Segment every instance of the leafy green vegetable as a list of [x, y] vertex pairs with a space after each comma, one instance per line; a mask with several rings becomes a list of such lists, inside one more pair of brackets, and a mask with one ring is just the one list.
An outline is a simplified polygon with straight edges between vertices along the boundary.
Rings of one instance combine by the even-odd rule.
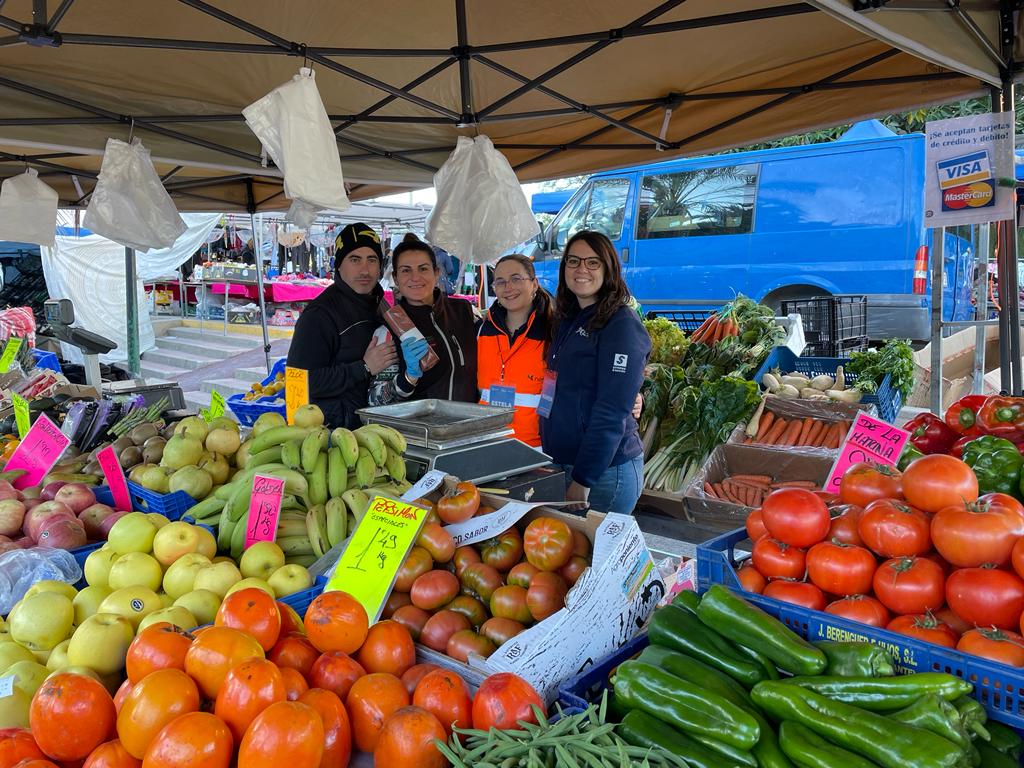
[[649, 362], [674, 366], [679, 364], [690, 343], [683, 332], [676, 323], [661, 316], [643, 321], [645, 327], [651, 339], [652, 345]]
[[[881, 348], [851, 354], [851, 362], [845, 367], [846, 371], [857, 375], [858, 380], [856, 387], [865, 393], [875, 391], [886, 375], [890, 375], [892, 385], [906, 400], [912, 392], [914, 383], [914, 366], [913, 351], [908, 340], [890, 339], [885, 342]], [[875, 389], [869, 389], [868, 381], [875, 385]]]

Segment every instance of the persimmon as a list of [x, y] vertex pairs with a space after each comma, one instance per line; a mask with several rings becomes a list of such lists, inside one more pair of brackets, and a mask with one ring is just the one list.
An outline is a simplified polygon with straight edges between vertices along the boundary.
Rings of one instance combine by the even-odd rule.
[[29, 714], [31, 731], [41, 751], [48, 757], [63, 761], [83, 760], [98, 746], [114, 737], [116, 714], [112, 698], [107, 690], [95, 679], [82, 675], [61, 672], [45, 680], [32, 698]]
[[117, 734], [125, 751], [139, 760], [144, 756], [149, 745], [162, 728], [181, 715], [199, 710], [200, 698], [197, 684], [181, 670], [165, 669], [151, 673], [136, 684], [125, 699], [117, 718]]
[[160, 622], [147, 627], [137, 635], [129, 646], [125, 662], [125, 669], [128, 680], [134, 685], [150, 673], [162, 669], [173, 668], [185, 670], [185, 656], [194, 639], [193, 635], [167, 622]]
[[293, 632], [297, 632], [301, 634], [305, 634], [305, 628], [303, 620], [296, 610], [288, 604], [279, 600], [277, 603], [281, 619], [280, 637], [284, 637]]
[[307, 681], [300, 672], [294, 669], [285, 667], [279, 669], [286, 689], [286, 701], [297, 701], [301, 695], [309, 689], [309, 685]]
[[419, 707], [411, 706], [399, 709], [387, 719], [380, 734], [374, 754], [374, 768], [389, 768], [393, 766], [402, 766], [402, 768], [444, 768], [448, 763], [434, 743], [435, 739], [445, 741], [447, 734], [439, 720], [429, 712]]
[[229, 670], [238, 663], [254, 658], [264, 659], [264, 652], [260, 644], [250, 635], [237, 629], [221, 626], [214, 626], [208, 628], [197, 637], [187, 652], [185, 662], [185, 672], [196, 681], [204, 698], [214, 699]]
[[355, 653], [364, 642], [368, 634], [369, 622], [365, 609], [352, 595], [341, 591], [329, 591], [321, 594], [314, 599], [307, 610], [304, 621], [308, 638], [320, 652], [339, 651], [349, 654]]
[[228, 673], [218, 692], [213, 712], [229, 727], [236, 744], [240, 743], [248, 727], [263, 710], [275, 703], [287, 701], [287, 690], [280, 669], [270, 661], [259, 659], [251, 659], [235, 666]]
[[410, 698], [400, 679], [387, 673], [372, 673], [358, 679], [349, 692], [345, 703], [352, 727], [354, 743], [360, 751], [373, 753], [385, 720], [394, 712], [410, 704]]
[[255, 638], [265, 652], [272, 649], [280, 636], [281, 628], [281, 618], [277, 603], [272, 596], [263, 590], [255, 588], [246, 588], [230, 594], [225, 597], [216, 614], [214, 625], [230, 627], [247, 633]]
[[297, 633], [293, 633], [288, 636], [282, 636], [268, 654], [267, 658], [279, 667], [287, 667], [298, 670], [304, 677], [308, 677], [310, 672], [320, 653], [304, 635]]
[[320, 717], [324, 730], [324, 751], [319, 768], [338, 768], [349, 764], [352, 748], [352, 735], [349, 717], [342, 700], [332, 692], [317, 688], [312, 688], [299, 696], [299, 702], [313, 708]]
[[44, 759], [45, 755], [35, 741], [30, 730], [23, 728], [9, 728], [0, 730], [0, 768], [11, 768], [23, 760], [32, 759]]
[[215, 715], [204, 712], [192, 712], [179, 717], [163, 728], [150, 745], [143, 760], [142, 768], [230, 768], [233, 753], [233, 741], [229, 728]]
[[377, 623], [370, 628], [366, 638], [358, 652], [356, 659], [367, 672], [384, 672], [400, 677], [416, 663], [416, 654], [413, 639], [406, 627], [394, 621], [386, 620]]
[[451, 670], [438, 669], [425, 675], [416, 687], [412, 697], [412, 704], [429, 712], [436, 717], [445, 729], [447, 736], [451, 735], [453, 726], [464, 728], [472, 728], [472, 697], [468, 686], [461, 676]]
[[320, 715], [310, 706], [296, 702], [279, 702], [271, 705], [258, 715], [246, 732], [239, 749], [238, 764], [247, 768], [319, 768], [324, 749], [324, 730]]
[[142, 761], [129, 754], [117, 738], [101, 745], [94, 750], [85, 761], [82, 768], [141, 768]]

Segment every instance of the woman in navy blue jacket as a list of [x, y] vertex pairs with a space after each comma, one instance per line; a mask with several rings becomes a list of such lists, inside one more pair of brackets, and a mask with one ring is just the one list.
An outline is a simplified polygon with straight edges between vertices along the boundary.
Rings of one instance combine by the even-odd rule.
[[643, 487], [643, 451], [633, 410], [652, 343], [635, 310], [627, 305], [630, 295], [622, 276], [619, 258], [612, 243], [603, 234], [581, 230], [569, 239], [562, 257], [556, 299], [557, 329], [548, 350], [546, 385], [539, 412], [543, 450], [567, 473], [566, 500], [575, 503], [571, 508], [591, 508], [606, 512], [632, 513]]

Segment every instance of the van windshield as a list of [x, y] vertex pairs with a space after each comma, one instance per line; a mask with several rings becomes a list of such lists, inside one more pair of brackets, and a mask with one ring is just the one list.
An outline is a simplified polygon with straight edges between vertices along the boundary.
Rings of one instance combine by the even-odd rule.
[[643, 176], [637, 231], [637, 239], [648, 239], [706, 235], [745, 234], [750, 232], [752, 227], [758, 168], [757, 164], [749, 164], [651, 174]]

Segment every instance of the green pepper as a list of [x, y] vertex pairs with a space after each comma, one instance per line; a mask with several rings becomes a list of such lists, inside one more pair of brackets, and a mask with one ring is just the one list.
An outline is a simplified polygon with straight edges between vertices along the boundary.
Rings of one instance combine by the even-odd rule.
[[965, 694], [952, 702], [959, 715], [962, 724], [967, 731], [976, 735], [986, 741], [990, 740], [990, 734], [986, 726], [988, 719], [987, 712], [979, 701]]
[[927, 693], [934, 693], [944, 700], [952, 701], [973, 690], [971, 684], [950, 674], [930, 672], [886, 677], [794, 677], [786, 679], [783, 683], [808, 689], [834, 700], [873, 711], [891, 711], [911, 705], [921, 696]]
[[875, 764], [869, 760], [839, 747], [821, 738], [806, 726], [794, 721], [783, 721], [779, 728], [779, 741], [784, 752], [799, 768], [820, 768], [825, 765], [831, 768], [875, 768]]
[[951, 741], [965, 750], [970, 743], [970, 738], [960, 719], [960, 715], [954, 705], [942, 699], [932, 692], [920, 697], [914, 704], [887, 715], [895, 720], [930, 731]]
[[883, 648], [867, 642], [844, 642], [820, 641], [813, 644], [825, 653], [828, 664], [823, 674], [830, 676], [857, 676], [874, 677], [894, 675], [895, 671], [891, 654]]
[[659, 747], [689, 763], [694, 768], [743, 768], [752, 762], [723, 761], [723, 755], [719, 752], [712, 750], [663, 722], [639, 710], [633, 710], [628, 712], [616, 729], [619, 735], [630, 744], [646, 748]]
[[755, 650], [744, 645], [735, 644], [735, 648], [742, 654], [752, 659], [759, 664], [765, 673], [765, 679], [775, 680], [780, 679], [780, 675], [774, 663], [763, 654]]
[[686, 609], [670, 605], [654, 611], [648, 630], [650, 642], [694, 657], [724, 672], [749, 688], [768, 677], [763, 667], [738, 650], [733, 644], [708, 627]]
[[1022, 739], [1015, 730], [1004, 724], [996, 721], [990, 721], [985, 725], [990, 735], [990, 746], [1010, 756], [1016, 760], [1020, 759], [1022, 748]]
[[638, 660], [663, 669], [710, 692], [718, 694], [752, 714], [760, 727], [760, 736], [752, 752], [761, 768], [793, 768], [779, 747], [774, 729], [752, 703], [747, 690], [727, 675], [689, 656], [656, 646], [649, 646], [639, 655]]
[[1024, 464], [1024, 457], [1013, 443], [1006, 439], [990, 435], [985, 435], [968, 442], [963, 450], [962, 460], [972, 467], [978, 480], [980, 494], [996, 492], [1004, 493], [1019, 498], [1021, 494], [1021, 471]]
[[760, 735], [760, 726], [750, 713], [718, 694], [709, 692], [664, 670], [640, 661], [630, 660], [619, 665], [614, 678], [614, 690], [622, 705], [630, 709], [639, 709], [688, 733], [710, 737], [747, 751], [756, 744]]
[[897, 462], [897, 469], [902, 472], [912, 463], [925, 455], [924, 453], [909, 442], [905, 446]]
[[971, 768], [980, 768], [982, 761], [981, 755], [974, 743], [972, 741], [967, 750], [967, 755]]
[[981, 757], [983, 768], [1019, 768], [1019, 762], [1008, 755], [994, 748], [982, 740], [974, 744]]
[[948, 740], [927, 731], [897, 722], [886, 716], [863, 710], [857, 707], [829, 699], [808, 689], [781, 681], [767, 681], [756, 685], [752, 692], [753, 701], [772, 718], [780, 721], [789, 720], [800, 723], [834, 744], [871, 760], [884, 768], [966, 768], [967, 760], [965, 752]]
[[683, 590], [673, 599], [671, 604], [690, 611], [695, 614], [700, 602], [700, 598], [697, 593], [691, 590]]
[[780, 668], [792, 674], [805, 675], [819, 675], [825, 668], [827, 661], [823, 652], [798, 636], [781, 622], [722, 586], [715, 584], [702, 597], [697, 613], [702, 622], [730, 640], [762, 653]]

